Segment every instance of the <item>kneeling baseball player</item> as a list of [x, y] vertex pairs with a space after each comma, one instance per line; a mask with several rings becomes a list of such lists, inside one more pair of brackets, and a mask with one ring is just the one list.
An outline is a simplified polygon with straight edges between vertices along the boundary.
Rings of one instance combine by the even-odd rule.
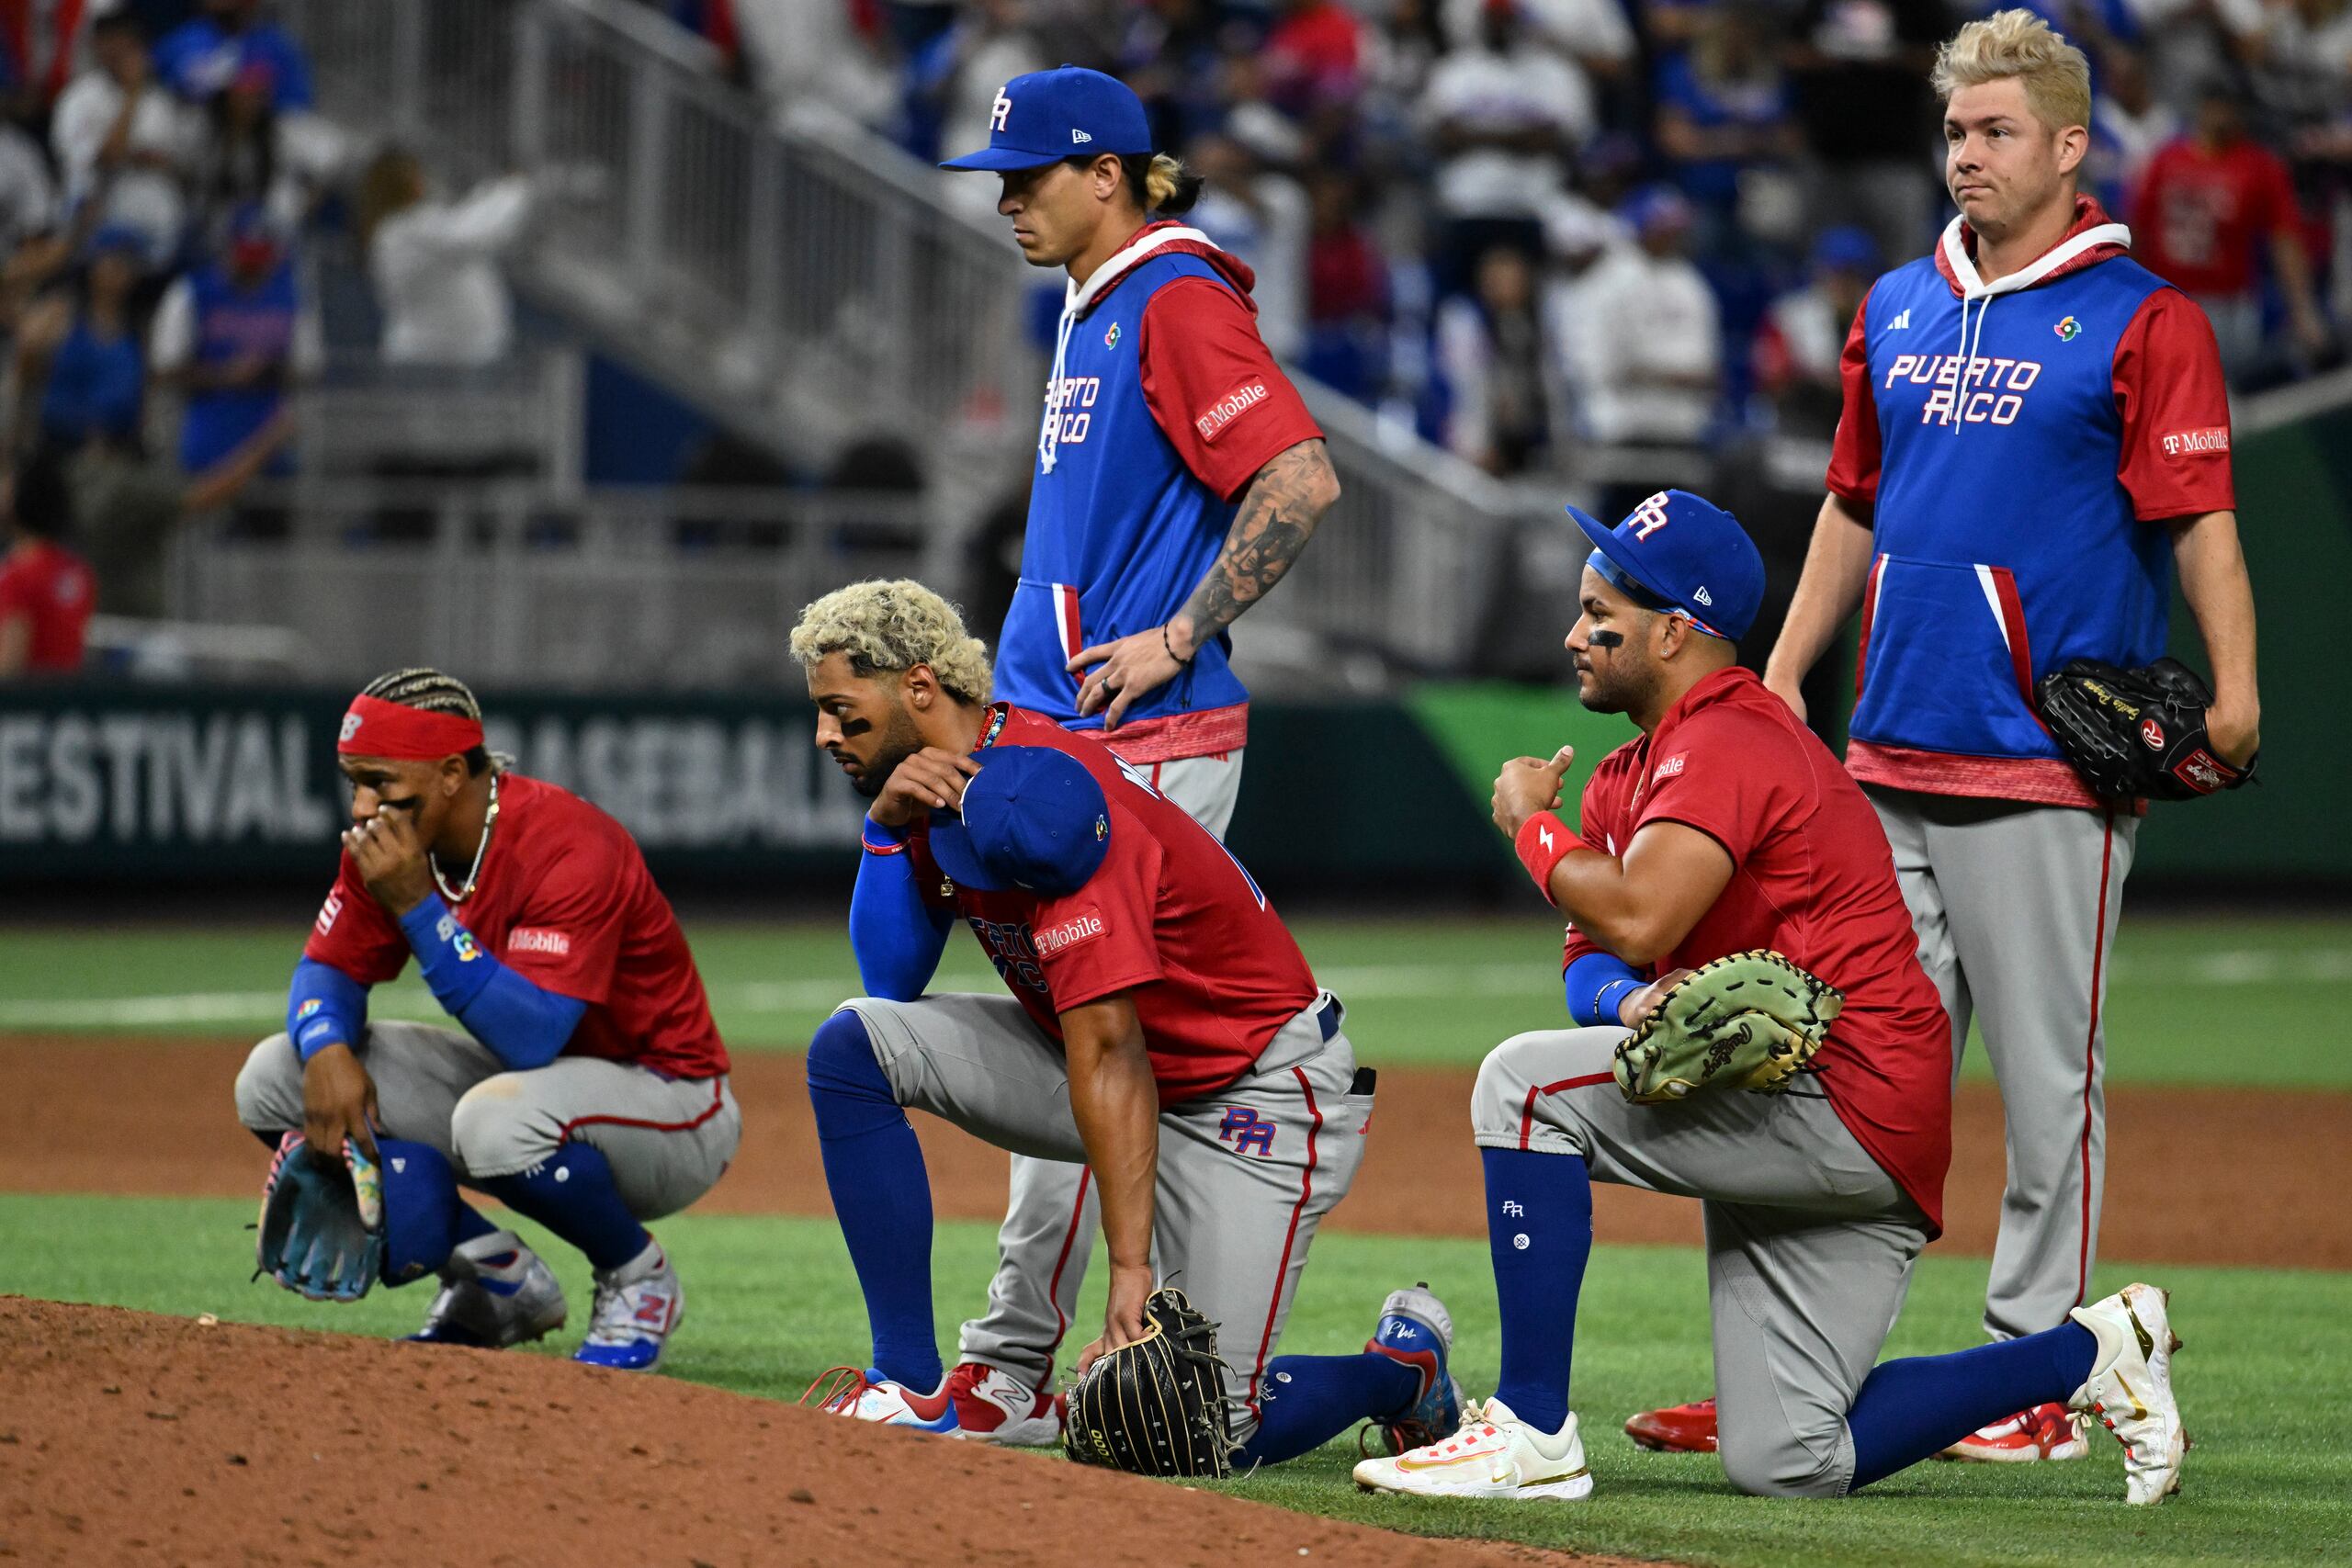
[[[1156, 1473], [1223, 1474], [1230, 1454], [1247, 1464], [1291, 1459], [1367, 1418], [1385, 1428], [1394, 1451], [1447, 1435], [1459, 1422], [1459, 1393], [1447, 1370], [1451, 1320], [1426, 1288], [1392, 1293], [1364, 1354], [1339, 1357], [1273, 1356], [1318, 1223], [1349, 1191], [1372, 1111], [1373, 1074], [1358, 1070], [1337, 998], [1319, 989], [1290, 934], [1243, 867], [1205, 830], [1097, 740], [990, 697], [985, 650], [945, 601], [912, 581], [865, 581], [809, 604], [790, 639], [818, 710], [816, 739], [871, 801], [849, 931], [868, 996], [848, 1003], [816, 1032], [807, 1066], [826, 1178], [870, 1316], [871, 1364], [843, 1371], [826, 1404], [854, 1417], [954, 1433], [957, 1415], [933, 1336], [931, 1186], [906, 1106], [928, 1110], [1001, 1148], [1091, 1168], [1112, 1268], [1105, 1331], [1080, 1357], [1080, 1371], [1131, 1381], [1150, 1406], [1071, 1395], [1069, 1438], [1074, 1456]], [[957, 919], [974, 931], [1012, 995], [923, 994]], [[1041, 1393], [1027, 1418], [1051, 1435], [1051, 1397]]]
[[[288, 1031], [256, 1045], [235, 1084], [240, 1122], [278, 1146], [262, 1224], [262, 1269], [305, 1295], [340, 1301], [436, 1271], [442, 1285], [415, 1339], [497, 1349], [542, 1337], [565, 1324], [568, 1310], [557, 1278], [533, 1249], [459, 1201], [459, 1181], [538, 1223], [588, 1257], [596, 1280], [591, 1327], [574, 1359], [623, 1370], [653, 1368], [684, 1314], [681, 1281], [644, 1223], [688, 1206], [718, 1181], [738, 1145], [741, 1116], [727, 1082], [729, 1065], [684, 935], [628, 831], [606, 814], [559, 787], [513, 773], [486, 750], [479, 705], [464, 683], [421, 668], [382, 676], [356, 698], [340, 729], [339, 762], [354, 791], [339, 873], [292, 978]], [[368, 987], [394, 978], [412, 959], [458, 1029], [368, 1019]]]
[[2173, 1338], [2165, 1292], [2141, 1283], [2073, 1313], [2058, 1328], [1949, 1355], [1873, 1364], [1902, 1303], [1914, 1258], [1937, 1231], [1950, 1145], [1950, 1026], [1921, 965], [1885, 838], [1860, 789], [1823, 745], [1734, 658], [1763, 592], [1762, 563], [1736, 520], [1695, 496], [1670, 491], [1647, 500], [1613, 530], [1574, 513], [1593, 543], [1568, 648], [1586, 707], [1631, 716], [1642, 733], [1601, 761], [1583, 792], [1581, 834], [1555, 814], [1572, 754], [1514, 760], [1497, 781], [1493, 813], [1545, 896], [1569, 918], [1564, 983], [1577, 1030], [1519, 1035], [1488, 1055], [1474, 1094], [1502, 1332], [1500, 1387], [1451, 1439], [1356, 1467], [1358, 1484], [1377, 1492], [1520, 1499], [1582, 1498], [1593, 1488], [1569, 1395], [1576, 1306], [1591, 1244], [1591, 1181], [1603, 1179], [1698, 1199], [1704, 1204], [1721, 1456], [1734, 1486], [1758, 1495], [1842, 1495], [1916, 1463], [2002, 1414], [2052, 1401], [2105, 1424], [2124, 1444], [2129, 1501], [2154, 1505], [2176, 1489], [2187, 1442], [2170, 1381]]

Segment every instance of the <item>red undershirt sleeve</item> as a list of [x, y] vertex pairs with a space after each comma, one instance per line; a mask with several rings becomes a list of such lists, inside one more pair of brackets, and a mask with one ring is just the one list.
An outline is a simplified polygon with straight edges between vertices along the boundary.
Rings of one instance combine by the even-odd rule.
[[1867, 506], [1874, 503], [1880, 473], [1881, 438], [1868, 358], [1864, 327], [1870, 300], [1867, 295], [1855, 315], [1839, 360], [1844, 405], [1833, 441], [1832, 457], [1826, 481], [1826, 489], [1842, 499]]
[[1236, 500], [1269, 461], [1289, 448], [1323, 434], [1259, 336], [1250, 310], [1229, 288], [1206, 277], [1186, 276], [1160, 288], [1146, 306], [1138, 330], [1136, 354], [1146, 404], [1190, 472], [1225, 501]]
[[2150, 522], [2234, 509], [2228, 392], [2212, 329], [2201, 309], [2177, 289], [2165, 287], [2148, 296], [2120, 340], [2113, 363], [2112, 386], [2122, 429], [2118, 479], [2132, 498], [2136, 517]]

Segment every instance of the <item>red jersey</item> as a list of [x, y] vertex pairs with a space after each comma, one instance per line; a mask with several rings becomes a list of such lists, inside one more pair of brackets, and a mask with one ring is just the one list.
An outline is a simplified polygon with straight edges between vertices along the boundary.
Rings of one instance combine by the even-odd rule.
[[1138, 1013], [1162, 1103], [1176, 1103], [1223, 1088], [1249, 1071], [1281, 1028], [1317, 999], [1319, 990], [1297, 945], [1254, 881], [1220, 843], [1091, 735], [1067, 731], [1038, 713], [997, 704], [1003, 724], [982, 747], [1040, 746], [1060, 750], [1082, 763], [1104, 793], [1111, 823], [1106, 856], [1091, 878], [1074, 894], [1052, 897], [1020, 889], [990, 893], [956, 886], [945, 878], [928, 850], [928, 818], [918, 818], [910, 842], [919, 887], [932, 908], [951, 907], [969, 925], [1012, 994], [1042, 1030], [1060, 1041], [1059, 1013], [1119, 992], [1128, 992]]
[[[536, 986], [589, 1004], [563, 1054], [628, 1062], [680, 1077], [703, 1078], [730, 1070], [684, 933], [626, 829], [607, 813], [553, 784], [509, 773], [499, 780], [499, 809], [475, 891], [452, 911], [486, 950]], [[304, 953], [368, 986], [397, 977], [413, 955], [405, 934], [366, 887], [347, 850]]]
[[2144, 265], [2189, 294], [2239, 296], [2255, 288], [2258, 248], [2278, 232], [2298, 227], [2299, 212], [2288, 170], [2278, 156], [2247, 138], [2211, 151], [2190, 138], [2180, 138], [2159, 149], [2143, 172], [2132, 212], [2135, 254]]
[[0, 623], [23, 616], [31, 626], [28, 669], [34, 671], [59, 672], [78, 670], [83, 660], [87, 626], [95, 603], [95, 579], [89, 568], [78, 556], [50, 540], [37, 539], [0, 558]]
[[[1581, 833], [1587, 842], [1611, 855], [1623, 855], [1643, 825], [1660, 820], [1681, 822], [1716, 840], [1734, 859], [1734, 875], [1720, 898], [1677, 947], [1650, 968], [1653, 976], [1757, 947], [1776, 951], [1845, 992], [1845, 1007], [1815, 1059], [1818, 1082], [1846, 1127], [1940, 1231], [1942, 1186], [1950, 1158], [1951, 1058], [1949, 1019], [1917, 955], [1917, 940], [1883, 828], [1858, 784], [1829, 751], [1751, 671], [1734, 667], [1705, 678], [1669, 711], [1655, 733], [1620, 746], [1598, 765], [1582, 795]], [[1603, 950], [1570, 926], [1566, 961]]]

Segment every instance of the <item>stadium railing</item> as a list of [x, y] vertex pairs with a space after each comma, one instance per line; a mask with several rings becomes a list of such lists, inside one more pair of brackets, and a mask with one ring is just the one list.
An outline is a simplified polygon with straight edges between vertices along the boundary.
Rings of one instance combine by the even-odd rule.
[[[942, 199], [942, 177], [858, 127], [801, 107], [777, 109], [717, 79], [707, 47], [627, 0], [409, 0], [391, 6], [287, 0], [280, 9], [312, 57], [323, 111], [362, 134], [395, 138], [459, 176], [573, 164], [603, 171], [601, 198], [555, 207], [516, 262], [526, 285], [673, 381], [725, 405], [729, 420], [788, 450], [827, 454], [857, 436], [885, 432], [914, 444], [931, 465], [941, 526], [965, 533], [1019, 488], [1045, 367], [1028, 326], [1035, 275], [994, 226]], [[1408, 672], [1453, 673], [1470, 667], [1507, 574], [1516, 529], [1563, 527], [1554, 507], [1506, 486], [1326, 389], [1305, 387], [1327, 432], [1346, 492], [1300, 572], [1251, 617], [1264, 636], [1305, 637]]]
[[[597, 488], [564, 493], [543, 482], [302, 479], [254, 488], [235, 513], [209, 517], [183, 531], [173, 546], [174, 617], [183, 623], [276, 630], [266, 648], [248, 640], [189, 649], [199, 663], [299, 648], [305, 679], [345, 684], [404, 663], [441, 662], [488, 686], [613, 691], [779, 685], [794, 673], [784, 637], [807, 601], [854, 577], [936, 572], [939, 532], [920, 495], [691, 488]], [[166, 658], [132, 672], [181, 673]]]

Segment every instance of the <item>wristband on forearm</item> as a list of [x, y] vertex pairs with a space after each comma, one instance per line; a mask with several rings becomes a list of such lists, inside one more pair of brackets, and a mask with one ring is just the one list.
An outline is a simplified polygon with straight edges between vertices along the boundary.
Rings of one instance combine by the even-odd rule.
[[1589, 847], [1551, 810], [1532, 815], [1522, 825], [1516, 837], [1515, 847], [1521, 862], [1546, 899], [1555, 902], [1550, 886], [1550, 878], [1558, 863], [1571, 853]]
[[861, 840], [865, 853], [882, 856], [895, 855], [904, 852], [910, 844], [910, 828], [891, 829], [867, 817], [862, 819]]

